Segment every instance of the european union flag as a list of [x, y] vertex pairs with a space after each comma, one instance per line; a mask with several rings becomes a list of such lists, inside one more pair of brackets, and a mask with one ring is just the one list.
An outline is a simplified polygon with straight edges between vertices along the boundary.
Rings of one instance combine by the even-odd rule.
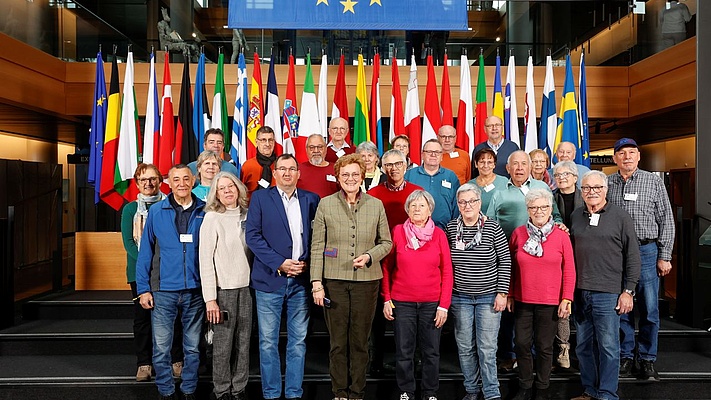
[[100, 50], [97, 54], [95, 87], [94, 92], [94, 99], [91, 123], [89, 144], [90, 146], [90, 153], [88, 179], [88, 183], [94, 185], [95, 191], [95, 205], [100, 201], [100, 186], [102, 162], [102, 155], [105, 136], [107, 109], [108, 104], [102, 54]]

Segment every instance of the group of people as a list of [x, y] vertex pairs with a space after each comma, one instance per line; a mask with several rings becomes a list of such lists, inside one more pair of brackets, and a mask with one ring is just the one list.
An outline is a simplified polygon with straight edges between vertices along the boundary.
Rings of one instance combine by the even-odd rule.
[[[608, 176], [573, 163], [576, 146], [562, 142], [555, 155], [558, 163], [549, 169], [546, 152], [525, 153], [503, 137], [501, 119], [489, 116], [485, 124], [488, 137], [471, 155], [455, 147], [456, 129], [446, 125], [421, 148], [422, 166], [411, 163], [407, 136], [396, 137], [381, 158], [373, 143], [348, 144], [348, 120], [336, 117], [329, 125], [329, 141], [317, 133], [306, 140], [307, 162], [299, 163], [291, 154], [274, 155], [274, 131], [265, 125], [257, 133], [257, 156], [243, 164], [240, 178], [225, 154], [220, 130], [206, 132], [203, 152], [193, 166], [175, 165], [166, 178], [172, 193], [164, 196], [159, 189], [162, 179], [157, 167], [140, 164], [134, 178], [141, 194], [123, 209], [122, 229], [128, 256], [127, 275], [137, 303], [135, 329], [139, 380], [149, 380], [154, 369], [160, 398], [177, 398], [173, 376], [181, 376], [180, 390], [186, 399], [194, 398], [202, 337], [211, 340], [214, 393], [217, 399], [243, 398], [248, 376], [252, 307], [255, 302], [263, 399], [301, 399], [310, 303], [322, 307], [329, 334], [329, 370], [334, 400], [364, 399], [367, 374], [383, 371], [385, 321], [393, 321], [395, 345], [395, 374], [401, 400], [416, 398], [415, 364], [422, 361], [420, 391], [423, 400], [437, 400], [442, 325], [452, 318], [467, 400], [501, 398], [497, 372], [517, 369], [520, 382], [514, 400], [547, 399], [552, 366], [570, 367], [570, 318], [577, 329], [576, 350], [584, 392], [576, 400], [617, 399], [618, 376], [630, 376], [635, 365], [644, 379], [659, 380], [654, 364], [657, 350], [659, 277], [669, 273], [674, 227], [668, 196], [660, 177], [638, 168], [639, 147], [633, 139], [620, 139], [614, 146], [614, 158], [620, 172]], [[286, 369], [282, 380], [279, 335], [283, 313], [286, 317]], [[635, 345], [633, 307], [640, 309], [640, 331]]]

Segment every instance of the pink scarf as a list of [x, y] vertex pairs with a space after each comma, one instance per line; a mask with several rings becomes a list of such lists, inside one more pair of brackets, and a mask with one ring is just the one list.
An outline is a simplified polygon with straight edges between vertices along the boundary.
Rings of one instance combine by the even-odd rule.
[[430, 217], [424, 227], [420, 228], [413, 224], [409, 218], [408, 218], [403, 225], [405, 236], [407, 240], [406, 248], [416, 250], [423, 246], [432, 239], [435, 228], [435, 224]]

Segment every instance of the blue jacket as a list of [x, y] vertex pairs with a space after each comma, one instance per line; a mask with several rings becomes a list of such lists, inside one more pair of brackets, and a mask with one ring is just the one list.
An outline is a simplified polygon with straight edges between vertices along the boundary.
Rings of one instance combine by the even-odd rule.
[[171, 203], [172, 194], [150, 208], [141, 241], [136, 267], [137, 294], [155, 291], [175, 291], [200, 288], [199, 261], [199, 232], [203, 220], [205, 203], [193, 196], [193, 201], [195, 205], [188, 222], [188, 234], [192, 235], [192, 242], [181, 242], [176, 221], [176, 212]]
[[[256, 190], [252, 195], [247, 215], [246, 228], [246, 243], [254, 255], [254, 259], [251, 277], [251, 285], [254, 289], [266, 292], [274, 292], [283, 286], [288, 278], [277, 274], [277, 270], [284, 261], [292, 258], [292, 240], [286, 214], [281, 197], [275, 186], [265, 190]], [[295, 279], [304, 286], [309, 283], [308, 268], [309, 263], [312, 232], [312, 224], [320, 198], [314, 193], [301, 189], [296, 190], [302, 215], [303, 233], [302, 237], [303, 251], [298, 260], [306, 261], [307, 269]]]

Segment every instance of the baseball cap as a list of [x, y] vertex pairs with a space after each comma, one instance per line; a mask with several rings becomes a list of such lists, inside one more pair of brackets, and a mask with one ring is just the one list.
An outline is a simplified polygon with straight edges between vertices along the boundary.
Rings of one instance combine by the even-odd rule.
[[622, 138], [615, 142], [614, 147], [614, 153], [618, 152], [621, 148], [628, 147], [634, 147], [639, 149], [639, 147], [637, 143], [634, 139], [628, 138]]

